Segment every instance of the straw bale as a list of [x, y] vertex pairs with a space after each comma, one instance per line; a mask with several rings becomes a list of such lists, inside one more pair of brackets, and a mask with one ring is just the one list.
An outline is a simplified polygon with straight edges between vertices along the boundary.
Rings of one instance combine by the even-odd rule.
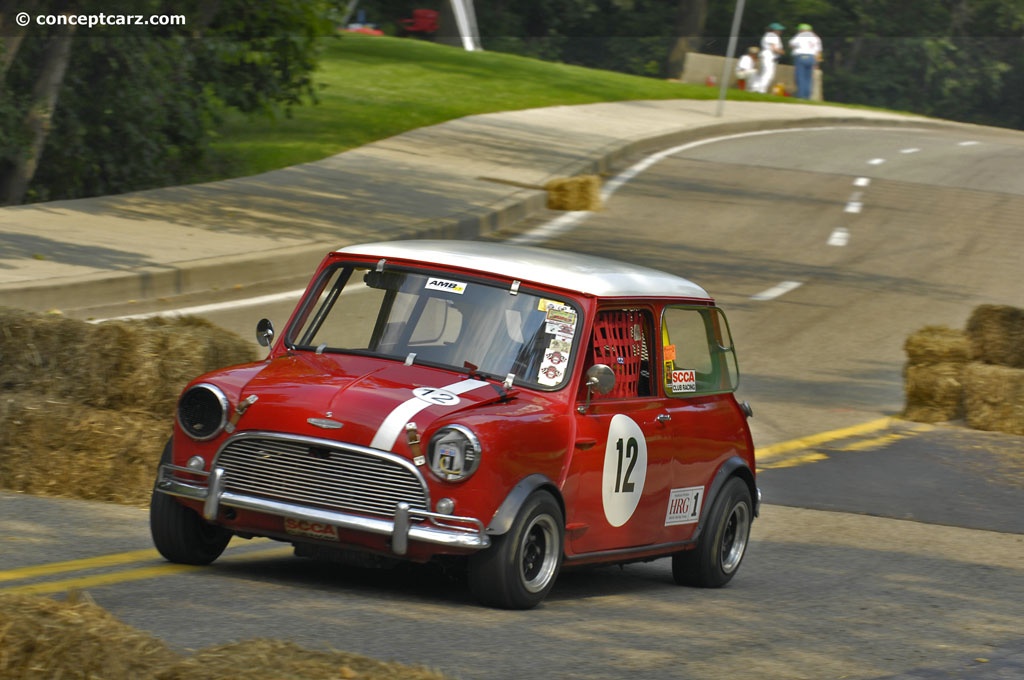
[[375, 660], [361, 655], [337, 651], [315, 651], [305, 649], [292, 642], [257, 639], [208, 648], [186, 659], [173, 652], [160, 640], [128, 626], [94, 603], [87, 595], [72, 592], [65, 601], [10, 593], [0, 593], [0, 677], [12, 680], [33, 680], [40, 678], [127, 680], [277, 680], [284, 678], [311, 680], [447, 680], [447, 675], [422, 667]]
[[910, 365], [921, 365], [943, 363], [965, 363], [969, 361], [970, 347], [967, 335], [964, 331], [943, 326], [926, 326], [907, 337], [904, 346]]
[[11, 680], [33, 680], [47, 678], [126, 680], [130, 678], [154, 678], [152, 670], [174, 664], [179, 658], [159, 640], [127, 626], [85, 596], [71, 593], [66, 601], [0, 592], [0, 677]]
[[573, 211], [580, 210], [599, 210], [601, 206], [600, 191], [600, 178], [596, 175], [583, 175], [574, 177], [554, 179], [548, 182], [544, 187], [548, 193], [547, 204], [548, 209]]
[[252, 343], [200, 319], [188, 318], [169, 320], [156, 318], [142, 321], [113, 321], [99, 324], [87, 340], [87, 355], [93, 357], [92, 365], [83, 369], [75, 382], [84, 397], [95, 406], [114, 408], [133, 406], [169, 416], [173, 411], [178, 395], [189, 380], [214, 369], [255, 360], [255, 350]]
[[93, 324], [54, 315], [35, 314], [18, 310], [0, 309], [0, 390], [33, 390], [46, 395], [76, 400], [101, 408], [142, 408], [165, 417], [171, 417], [179, 393], [190, 379], [218, 368], [251, 361], [257, 357], [253, 343], [200, 319], [187, 317], [172, 320], [116, 321]]
[[156, 467], [164, 445], [171, 433], [172, 420], [142, 411], [102, 409], [69, 400], [60, 400], [27, 392], [5, 392], [0, 395], [0, 488], [41, 495], [69, 497], [142, 506], [148, 503]]
[[1003, 305], [980, 305], [972, 313], [968, 320], [966, 328], [970, 343], [972, 359], [989, 364], [1001, 365], [1016, 368], [1024, 368], [1024, 309]]
[[317, 651], [307, 650], [292, 642], [262, 639], [255, 639], [228, 644], [199, 651], [192, 657], [161, 673], [158, 680], [276, 680], [282, 678], [376, 680], [445, 680], [446, 675], [421, 667], [379, 661], [356, 654], [334, 651]]
[[89, 324], [55, 315], [37, 314], [16, 309], [0, 308], [0, 389], [18, 389], [29, 388], [47, 390], [55, 385], [64, 383], [63, 373], [66, 366], [80, 362], [80, 350], [90, 329]]
[[969, 426], [976, 429], [1024, 435], [1024, 369], [978, 363], [972, 363], [967, 366], [963, 376], [966, 419]]
[[963, 403], [962, 375], [967, 364], [947, 362], [917, 365], [911, 364], [905, 367], [904, 376], [906, 403], [903, 416], [909, 420], [920, 422], [941, 422], [960, 418], [964, 416]]

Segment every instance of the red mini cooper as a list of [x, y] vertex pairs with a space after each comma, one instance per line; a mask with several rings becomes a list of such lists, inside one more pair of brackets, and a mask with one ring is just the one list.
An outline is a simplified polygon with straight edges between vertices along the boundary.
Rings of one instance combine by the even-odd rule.
[[642, 561], [671, 556], [675, 582], [713, 588], [728, 583], [740, 566], [759, 505], [748, 406], [733, 397], [740, 376], [726, 319], [703, 288], [683, 278], [648, 268], [567, 252], [482, 242], [396, 241], [347, 247], [326, 256], [279, 338], [265, 319], [256, 330], [262, 345], [271, 347], [267, 360], [211, 372], [192, 381], [180, 396], [174, 432], [161, 461], [151, 504], [151, 531], [157, 549], [171, 562], [207, 565], [221, 554], [232, 535], [290, 541], [299, 555], [337, 559], [377, 557], [421, 562], [454, 556], [466, 565], [469, 588], [481, 603], [517, 610], [535, 606], [549, 593], [562, 566]]

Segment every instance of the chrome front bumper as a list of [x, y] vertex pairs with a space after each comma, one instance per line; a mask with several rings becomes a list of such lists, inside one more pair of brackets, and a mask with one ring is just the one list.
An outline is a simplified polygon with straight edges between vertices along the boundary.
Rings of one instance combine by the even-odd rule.
[[[392, 553], [401, 556], [407, 553], [410, 540], [450, 548], [480, 550], [490, 546], [490, 540], [481, 521], [474, 518], [443, 514], [412, 508], [406, 502], [399, 502], [392, 518], [377, 518], [312, 507], [229, 491], [224, 488], [224, 469], [214, 468], [211, 473], [199, 472], [183, 467], [165, 464], [159, 468], [155, 490], [170, 495], [203, 502], [203, 517], [209, 521], [215, 521], [223, 507], [258, 512], [285, 518], [328, 524], [343, 530], [358, 531], [390, 537]], [[206, 478], [206, 483], [182, 479], [179, 473]]]

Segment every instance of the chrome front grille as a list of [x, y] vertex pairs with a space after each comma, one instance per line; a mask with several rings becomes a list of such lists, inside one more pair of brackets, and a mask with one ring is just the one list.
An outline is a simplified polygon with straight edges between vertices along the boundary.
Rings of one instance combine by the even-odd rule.
[[413, 466], [397, 456], [319, 439], [248, 433], [233, 438], [219, 452], [213, 465], [224, 470], [224, 491], [327, 509], [386, 517], [393, 517], [398, 503], [404, 501], [413, 509], [427, 509], [429, 500], [425, 482]]

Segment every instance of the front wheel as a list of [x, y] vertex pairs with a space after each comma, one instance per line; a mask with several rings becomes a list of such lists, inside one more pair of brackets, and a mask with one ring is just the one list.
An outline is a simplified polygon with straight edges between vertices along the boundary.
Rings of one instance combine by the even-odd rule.
[[[206, 522], [198, 513], [182, 505], [170, 496], [153, 489], [150, 506], [150, 523], [151, 535], [155, 546], [162, 556], [169, 561], [182, 564], [199, 565], [210, 564], [222, 554], [231, 538], [232, 533], [220, 527]], [[170, 461], [171, 442], [169, 440], [161, 458], [161, 463]]]
[[734, 477], [728, 481], [714, 502], [696, 547], [673, 555], [672, 564], [673, 578], [677, 584], [711, 588], [721, 587], [730, 581], [738, 570], [747, 546], [753, 515], [751, 494], [744, 480]]
[[507, 534], [495, 537], [490, 548], [472, 556], [469, 561], [469, 588], [481, 604], [508, 609], [529, 609], [540, 603], [552, 588], [559, 572], [563, 555], [564, 525], [563, 514], [558, 503], [552, 495], [545, 491], [537, 491], [527, 498]]

